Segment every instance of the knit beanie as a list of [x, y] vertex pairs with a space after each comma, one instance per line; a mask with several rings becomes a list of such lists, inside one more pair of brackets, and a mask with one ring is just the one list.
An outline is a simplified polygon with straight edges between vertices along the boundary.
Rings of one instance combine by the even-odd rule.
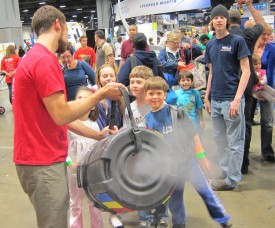
[[226, 7], [220, 4], [218, 5], [212, 9], [211, 15], [211, 19], [212, 21], [214, 17], [219, 16], [224, 16], [227, 20], [228, 22], [229, 20], [229, 15], [228, 11]]

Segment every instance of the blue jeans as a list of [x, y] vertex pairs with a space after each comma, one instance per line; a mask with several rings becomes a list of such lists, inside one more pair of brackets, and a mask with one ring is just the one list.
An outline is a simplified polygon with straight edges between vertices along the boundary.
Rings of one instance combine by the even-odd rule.
[[184, 186], [185, 181], [189, 181], [191, 183], [202, 198], [212, 218], [218, 223], [223, 224], [229, 221], [230, 217], [226, 213], [223, 206], [220, 201], [212, 190], [205, 178], [203, 173], [196, 161], [192, 160], [185, 163], [180, 170], [180, 177], [179, 175], [180, 180], [168, 203], [169, 203], [169, 209], [172, 215], [172, 224], [184, 224], [186, 220], [186, 214], [184, 206], [183, 196]]
[[261, 130], [261, 154], [263, 157], [274, 156], [274, 151], [272, 147], [272, 137], [273, 129], [274, 109], [274, 104], [269, 101], [259, 101], [260, 106], [260, 110]]
[[244, 151], [245, 131], [245, 122], [244, 109], [245, 103], [243, 98], [241, 101], [239, 113], [235, 118], [230, 118], [229, 113], [230, 101], [219, 101], [211, 100], [211, 111], [212, 123], [214, 131], [214, 136], [217, 147], [217, 153], [218, 157], [219, 165], [223, 173], [226, 177], [226, 183], [229, 188], [237, 186], [241, 179], [241, 169]]
[[7, 84], [9, 91], [9, 99], [11, 105], [12, 103], [12, 83], [7, 83]]
[[145, 222], [149, 225], [154, 222], [154, 217], [155, 215], [155, 220], [159, 222], [160, 219], [165, 220], [168, 224], [168, 208], [166, 204], [163, 204], [155, 208], [155, 212], [154, 214], [149, 210], [144, 210], [138, 211], [139, 215], [139, 220], [142, 221], [147, 221]]

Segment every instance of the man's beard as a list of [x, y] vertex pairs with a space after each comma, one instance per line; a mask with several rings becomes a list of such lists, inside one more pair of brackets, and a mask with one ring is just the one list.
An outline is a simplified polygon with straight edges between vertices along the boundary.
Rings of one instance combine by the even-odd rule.
[[68, 42], [63, 41], [65, 40], [59, 39], [58, 42], [58, 50], [57, 48], [56, 53], [60, 54], [64, 53], [67, 49]]

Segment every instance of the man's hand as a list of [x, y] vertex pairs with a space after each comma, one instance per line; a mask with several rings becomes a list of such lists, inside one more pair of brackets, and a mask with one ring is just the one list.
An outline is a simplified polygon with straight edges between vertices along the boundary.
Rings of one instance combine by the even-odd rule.
[[103, 99], [107, 98], [113, 100], [118, 100], [122, 95], [122, 94], [119, 88], [126, 88], [123, 84], [119, 83], [108, 83], [108, 84], [98, 90], [97, 93], [101, 93], [101, 98]]
[[243, 0], [243, 2], [247, 5], [253, 4], [253, 0]]
[[209, 100], [208, 100], [204, 102], [204, 105], [205, 109], [209, 115], [211, 112], [211, 105]]
[[230, 104], [229, 113], [229, 117], [231, 118], [235, 118], [238, 114], [239, 116], [239, 112], [240, 104], [241, 100], [239, 99], [234, 99]]

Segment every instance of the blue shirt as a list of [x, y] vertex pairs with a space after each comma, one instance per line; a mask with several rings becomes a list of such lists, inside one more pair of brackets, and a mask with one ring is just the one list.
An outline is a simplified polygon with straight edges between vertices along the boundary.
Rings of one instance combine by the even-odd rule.
[[178, 107], [183, 110], [186, 115], [191, 119], [193, 123], [196, 128], [200, 128], [199, 120], [199, 116], [197, 110], [202, 110], [203, 106], [199, 91], [192, 89], [186, 91], [181, 88], [178, 90], [174, 92], [178, 95], [177, 105]]
[[240, 64], [240, 60], [250, 55], [250, 53], [244, 39], [240, 36], [231, 34], [229, 34], [221, 39], [214, 38], [208, 42], [206, 49], [205, 58], [206, 63], [212, 63], [212, 70], [211, 93], [211, 99], [219, 101], [228, 101], [233, 100], [236, 94], [238, 87], [240, 79], [241, 73]]
[[83, 86], [87, 86], [87, 82], [86, 75], [87, 75], [89, 80], [90, 80], [91, 85], [94, 85], [96, 76], [94, 71], [91, 66], [86, 63], [86, 62], [79, 60], [77, 60], [77, 66], [73, 69], [66, 69], [63, 73], [66, 87], [67, 95], [67, 99], [68, 101], [75, 100], [75, 96], [78, 89]]
[[[111, 100], [107, 99], [104, 99], [98, 103], [99, 111], [99, 116], [97, 120], [100, 130], [102, 130], [102, 129], [110, 124], [111, 105]], [[119, 104], [120, 103], [116, 102], [115, 123], [114, 124], [119, 128], [123, 127], [122, 126], [122, 114], [120, 113]]]

